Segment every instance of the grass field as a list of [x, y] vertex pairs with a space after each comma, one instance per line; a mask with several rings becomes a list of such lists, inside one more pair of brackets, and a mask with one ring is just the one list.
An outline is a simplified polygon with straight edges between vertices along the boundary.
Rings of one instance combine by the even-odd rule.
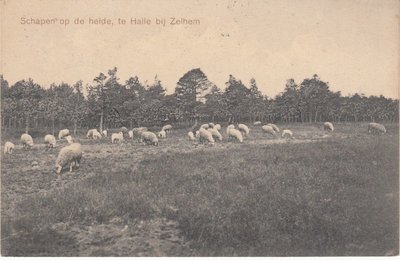
[[[83, 144], [84, 154], [80, 169], [70, 173], [66, 171], [58, 176], [54, 173], [55, 159], [64, 142], [54, 149], [45, 149], [41, 138], [33, 136], [37, 144], [32, 150], [24, 151], [19, 145], [12, 155], [1, 155], [1, 239], [2, 255], [13, 256], [217, 256], [394, 255], [398, 254], [399, 220], [399, 152], [398, 125], [387, 125], [387, 134], [381, 136], [369, 135], [365, 124], [337, 124], [333, 133], [324, 133], [319, 125], [307, 124], [282, 125], [280, 129], [289, 128], [294, 132], [295, 139], [287, 140], [262, 134], [260, 127], [252, 127], [249, 137], [242, 144], [225, 140], [212, 146], [195, 145], [186, 139], [186, 129], [174, 131], [156, 147], [126, 140], [121, 144], [111, 144], [110, 139], [97, 141], [85, 139], [83, 129], [77, 139]], [[15, 134], [3, 132], [2, 145], [9, 140], [19, 143]], [[31, 166], [35, 160], [39, 166]], [[221, 130], [225, 138], [225, 127]]]

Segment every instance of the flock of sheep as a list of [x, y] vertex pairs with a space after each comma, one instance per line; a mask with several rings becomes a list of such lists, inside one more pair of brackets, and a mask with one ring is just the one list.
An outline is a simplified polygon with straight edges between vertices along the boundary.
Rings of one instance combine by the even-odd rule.
[[[59, 175], [64, 167], [68, 166], [71, 172], [74, 166], [79, 167], [82, 156], [82, 148], [80, 143], [74, 142], [68, 129], [64, 129], [59, 132], [58, 138], [67, 140], [69, 145], [61, 149], [56, 160], [56, 171]], [[168, 124], [162, 127], [160, 131], [156, 133], [151, 132], [145, 127], [140, 127], [129, 130], [125, 127], [122, 127], [119, 132], [111, 135], [111, 143], [123, 142], [124, 137], [124, 133], [127, 133], [129, 139], [137, 139], [142, 143], [148, 145], [153, 145], [158, 146], [158, 138], [166, 138], [168, 133], [172, 130], [172, 126]], [[216, 141], [222, 141], [221, 129], [221, 125], [212, 123], [202, 124], [198, 129], [197, 122], [187, 134], [189, 141], [195, 142], [201, 144], [207, 144], [214, 145]], [[229, 140], [236, 140], [241, 143], [250, 135], [250, 128], [244, 124], [238, 124], [236, 129], [234, 124], [230, 124], [225, 130]], [[97, 129], [90, 129], [85, 137], [96, 140], [109, 136], [106, 129], [100, 133]], [[386, 133], [386, 129], [382, 124], [374, 123], [368, 123], [368, 132], [375, 134], [382, 134]], [[281, 131], [276, 124], [267, 124], [261, 126], [262, 132], [275, 136]], [[25, 133], [21, 135], [21, 143], [25, 149], [32, 148], [34, 144], [33, 139], [29, 134]], [[44, 138], [44, 142], [48, 148], [54, 148], [56, 145], [56, 139], [54, 135], [47, 134]], [[5, 143], [4, 154], [11, 154], [15, 147], [13, 143], [9, 141]], [[281, 136], [284, 138], [293, 138], [293, 132], [288, 129], [284, 129]], [[326, 131], [334, 131], [333, 123], [325, 122], [323, 126]], [[263, 124], [258, 120], [253, 126], [257, 126]]]

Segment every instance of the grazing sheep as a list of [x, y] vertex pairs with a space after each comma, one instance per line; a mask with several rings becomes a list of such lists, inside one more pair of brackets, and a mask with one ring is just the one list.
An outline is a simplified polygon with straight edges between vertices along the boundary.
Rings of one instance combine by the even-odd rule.
[[133, 128], [132, 130], [134, 138], [135, 136], [139, 138], [140, 138], [142, 132], [149, 130], [145, 127], [140, 127], [136, 128]]
[[374, 123], [372, 122], [368, 124], [368, 133], [377, 134], [382, 134], [386, 133], [386, 129], [384, 125], [378, 123]]
[[195, 137], [192, 131], [189, 131], [187, 135], [189, 139], [189, 141], [195, 141]]
[[166, 131], [165, 130], [161, 130], [161, 131], [157, 133], [157, 136], [160, 138], [166, 138]]
[[271, 123], [267, 124], [267, 125], [272, 127], [275, 132], [280, 132], [280, 130], [277, 126], [277, 125]]
[[249, 135], [249, 132], [250, 130], [248, 126], [244, 124], [239, 124], [238, 127], [239, 131], [241, 131], [245, 137]]
[[211, 133], [207, 130], [201, 127], [199, 130], [199, 134], [200, 138], [199, 141], [200, 143], [204, 143], [208, 142], [213, 145], [215, 142]]
[[88, 138], [92, 138], [94, 132], [98, 130], [96, 129], [89, 129], [86, 136]]
[[70, 131], [67, 129], [62, 129], [61, 131], [60, 129], [58, 136], [59, 140], [60, 140], [65, 137], [70, 135]]
[[284, 129], [282, 133], [282, 137], [285, 138], [293, 138], [293, 134], [291, 130], [287, 129]]
[[168, 124], [166, 126], [165, 124], [162, 128], [163, 131], [170, 132], [172, 128], [172, 125]]
[[330, 122], [325, 122], [323, 126], [324, 126], [324, 130], [334, 131], [334, 127], [332, 123]]
[[108, 133], [108, 131], [107, 130], [103, 130], [102, 133], [104, 137], [107, 137]]
[[113, 133], [111, 136], [112, 143], [117, 142], [122, 142], [124, 138], [123, 136], [123, 132], [118, 132], [120, 133]]
[[128, 137], [131, 139], [133, 139], [134, 135], [133, 130], [130, 130], [128, 133]]
[[273, 127], [269, 125], [263, 125], [262, 128], [263, 132], [270, 134], [275, 136], [276, 134], [276, 133]]
[[215, 124], [213, 123], [208, 123], [208, 124], [210, 128], [214, 128], [215, 126]]
[[102, 137], [102, 135], [96, 130], [95, 130], [92, 135], [92, 138], [95, 140], [103, 138]]
[[213, 138], [216, 138], [220, 141], [222, 141], [222, 136], [219, 132], [219, 131], [213, 128], [209, 128], [208, 131], [212, 134]]
[[56, 160], [56, 173], [60, 174], [63, 167], [69, 165], [70, 169], [70, 172], [72, 172], [72, 168], [75, 163], [75, 166], [79, 167], [80, 162], [82, 157], [82, 151], [81, 144], [77, 143], [73, 143], [61, 149]]
[[120, 132], [125, 133], [129, 132], [127, 131], [129, 130], [125, 127], [121, 127], [120, 130]]
[[4, 149], [4, 154], [12, 154], [12, 152], [15, 148], [15, 145], [11, 142], [7, 141], [5, 144]]
[[28, 148], [32, 148], [34, 144], [33, 141], [32, 137], [28, 134], [25, 133], [21, 135], [21, 140], [23, 147], [27, 149]]
[[56, 145], [56, 139], [54, 135], [51, 135], [49, 134], [44, 137], [44, 142], [48, 148], [54, 148]]
[[148, 131], [145, 131], [141, 133], [141, 142], [143, 142], [148, 145], [153, 145], [158, 146], [158, 139], [156, 135], [156, 134], [153, 133]]
[[220, 124], [216, 124], [213, 128], [219, 131], [221, 130], [221, 125]]
[[200, 127], [200, 128], [207, 129], [209, 128], [209, 124], [202, 124]]
[[257, 121], [252, 124], [256, 126], [257, 125], [261, 125], [261, 121]]
[[229, 134], [228, 134], [231, 140], [232, 137], [236, 138], [241, 144], [243, 142], [243, 138], [242, 134], [239, 130], [232, 128], [229, 130]]

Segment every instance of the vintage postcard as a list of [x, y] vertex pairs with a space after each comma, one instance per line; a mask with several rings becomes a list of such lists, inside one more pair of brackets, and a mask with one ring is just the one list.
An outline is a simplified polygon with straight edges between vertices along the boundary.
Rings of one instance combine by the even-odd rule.
[[154, 0], [0, 0], [1, 170], [1, 256], [130, 256], [202, 257], [207, 256], [291, 256], [399, 256], [399, 91], [400, 1], [396, 0], [174, 0], [170, 1]]

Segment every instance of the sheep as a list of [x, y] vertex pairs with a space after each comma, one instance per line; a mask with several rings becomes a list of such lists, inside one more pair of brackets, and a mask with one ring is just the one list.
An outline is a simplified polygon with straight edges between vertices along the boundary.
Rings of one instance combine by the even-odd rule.
[[201, 143], [208, 142], [213, 145], [215, 142], [213, 137], [211, 133], [207, 130], [203, 128], [200, 128], [199, 131], [199, 135], [200, 137], [199, 142]]
[[127, 133], [128, 131], [129, 130], [125, 127], [121, 127], [120, 130], [120, 132]]
[[141, 133], [141, 142], [143, 142], [148, 145], [153, 144], [151, 145], [158, 146], [158, 139], [156, 135], [156, 134], [153, 133], [148, 131], [145, 131]]
[[270, 134], [275, 136], [276, 134], [276, 133], [273, 127], [269, 125], [263, 125], [262, 128], [263, 132]]
[[189, 141], [195, 141], [195, 137], [192, 131], [189, 131], [187, 134]]
[[12, 154], [12, 152], [15, 148], [15, 145], [11, 142], [7, 141], [5, 144], [4, 149], [4, 154]]
[[133, 128], [132, 130], [134, 138], [136, 136], [139, 138], [141, 135], [141, 133], [148, 130], [146, 127], [139, 127], [137, 128]]
[[208, 123], [208, 124], [210, 128], [214, 128], [215, 126], [215, 124], [213, 123]]
[[49, 134], [44, 137], [44, 142], [48, 148], [54, 148], [56, 145], [56, 139], [54, 135], [51, 135]]
[[243, 142], [243, 138], [242, 134], [239, 130], [232, 128], [229, 129], [229, 134], [228, 134], [230, 138], [234, 137], [235, 138], [241, 143]]
[[198, 129], [195, 134], [195, 137], [198, 138], [200, 137], [200, 132]]
[[102, 137], [102, 135], [96, 130], [95, 130], [92, 135], [92, 138], [95, 140], [103, 138]]
[[374, 123], [372, 122], [368, 124], [368, 133], [377, 134], [382, 134], [386, 133], [386, 129], [384, 125], [378, 123]]
[[89, 129], [86, 136], [88, 138], [92, 138], [94, 131], [97, 131], [97, 129]]
[[170, 132], [172, 128], [172, 125], [168, 124], [166, 126], [165, 124], [162, 128], [163, 131]]
[[285, 138], [293, 138], [293, 134], [291, 130], [287, 129], [284, 129], [282, 133], [282, 137]]
[[275, 132], [280, 132], [280, 130], [277, 126], [277, 125], [271, 123], [267, 124], [267, 125], [272, 127]]
[[33, 141], [32, 137], [28, 134], [25, 133], [21, 135], [21, 141], [24, 148], [32, 148], [34, 144]]
[[157, 136], [160, 138], [166, 138], [166, 131], [165, 130], [161, 130], [161, 131], [157, 133]]
[[70, 131], [67, 129], [62, 129], [61, 131], [60, 129], [58, 136], [59, 140], [60, 140], [65, 137], [70, 135]]
[[250, 129], [249, 128], [247, 125], [243, 124], [239, 124], [238, 126], [239, 132], [240, 130], [243, 134], [243, 136], [248, 136], [249, 134]]
[[120, 133], [113, 133], [111, 136], [112, 143], [117, 142], [122, 142], [124, 138], [123, 136], [123, 132], [118, 132]]
[[221, 130], [221, 125], [220, 124], [216, 124], [213, 128], [219, 131]]
[[209, 128], [209, 124], [202, 124], [200, 127], [200, 128], [207, 129]]
[[103, 130], [102, 133], [104, 137], [107, 137], [108, 133], [108, 131], [107, 130]]
[[128, 133], [128, 137], [131, 139], [135, 138], [134, 137], [133, 129], [132, 131], [131, 129]]
[[256, 126], [258, 125], [261, 125], [261, 121], [257, 121], [252, 124]]
[[72, 168], [75, 163], [75, 166], [79, 167], [80, 162], [82, 157], [82, 151], [81, 144], [79, 143], [73, 143], [61, 149], [56, 160], [56, 173], [60, 175], [62, 168], [68, 165], [69, 165], [70, 169], [70, 172], [72, 172]]
[[222, 136], [219, 132], [219, 131], [213, 128], [209, 128], [208, 131], [212, 134], [213, 138], [216, 138], [220, 141], [222, 141]]
[[332, 123], [330, 122], [325, 122], [323, 126], [324, 128], [324, 130], [334, 131], [334, 127]]

